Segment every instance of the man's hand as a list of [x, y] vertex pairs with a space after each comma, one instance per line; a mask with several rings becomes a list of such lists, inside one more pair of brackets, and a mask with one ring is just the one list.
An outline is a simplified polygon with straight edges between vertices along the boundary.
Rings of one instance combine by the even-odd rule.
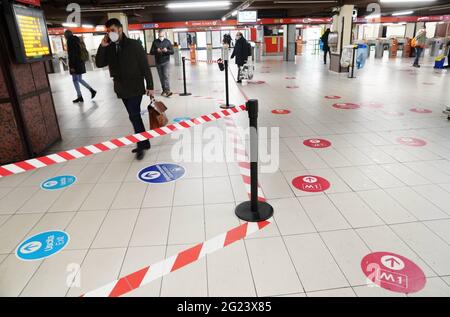
[[163, 48], [162, 52], [163, 51], [165, 53], [168, 51], [167, 48]]
[[102, 47], [106, 47], [110, 45], [109, 38], [107, 34], [106, 34], [102, 40], [101, 45]]
[[157, 51], [159, 53], [163, 52], [162, 51], [161, 48], [158, 48]]
[[70, 73], [75, 73], [75, 69], [74, 68], [70, 68]]
[[154, 97], [154, 91], [153, 89], [149, 90], [151, 89], [146, 89], [146, 95], [153, 99]]

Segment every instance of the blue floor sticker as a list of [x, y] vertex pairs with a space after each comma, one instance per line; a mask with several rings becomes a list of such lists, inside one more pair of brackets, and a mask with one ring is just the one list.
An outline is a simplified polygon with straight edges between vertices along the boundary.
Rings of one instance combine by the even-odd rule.
[[65, 175], [63, 176], [58, 176], [48, 179], [42, 183], [41, 184], [41, 188], [45, 190], [56, 190], [60, 189], [65, 188], [72, 185], [76, 182], [76, 177], [74, 176], [69, 175]]
[[176, 117], [178, 118], [174, 118], [173, 121], [173, 122], [178, 123], [183, 121], [187, 121], [192, 119], [189, 117]]
[[69, 236], [66, 232], [62, 231], [49, 231], [45, 232], [42, 232], [31, 237], [26, 240], [20, 244], [16, 251], [16, 256], [20, 259], [26, 261], [30, 261], [43, 259], [51, 256], [59, 252], [68, 244], [69, 240]]
[[156, 164], [145, 168], [140, 171], [137, 176], [141, 181], [148, 183], [165, 183], [174, 181], [179, 179], [185, 175], [185, 167], [176, 164], [166, 163], [162, 163], [160, 164]]

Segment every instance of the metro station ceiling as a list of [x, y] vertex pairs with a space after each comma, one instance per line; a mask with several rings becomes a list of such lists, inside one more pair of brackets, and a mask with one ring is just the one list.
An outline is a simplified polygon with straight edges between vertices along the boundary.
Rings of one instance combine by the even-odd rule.
[[[69, 3], [77, 2], [81, 7], [81, 15], [82, 23], [93, 24], [103, 24], [107, 19], [107, 11], [121, 11], [126, 12], [130, 23], [153, 22], [168, 22], [175, 21], [220, 19], [248, 1], [250, 5], [246, 10], [258, 10], [258, 18], [306, 17], [323, 17], [332, 16], [333, 9], [344, 4], [354, 4], [358, 10], [358, 16], [364, 16], [370, 13], [366, 11], [367, 5], [380, 0], [257, 0], [253, 1], [243, 0], [229, 0], [232, 4], [228, 7], [197, 9], [172, 9], [166, 8], [167, 3], [182, 2], [191, 2], [199, 0], [148, 1], [134, 0], [130, 1], [118, 0], [70, 0], [66, 1], [60, 0], [41, 0], [42, 6], [45, 12], [48, 23], [56, 25], [66, 21], [67, 15], [66, 8]], [[397, 11], [408, 10], [414, 10], [414, 15], [435, 15], [450, 14], [450, 5], [449, 0], [443, 0], [427, 1], [398, 3], [381, 3], [381, 13], [385, 16]]]

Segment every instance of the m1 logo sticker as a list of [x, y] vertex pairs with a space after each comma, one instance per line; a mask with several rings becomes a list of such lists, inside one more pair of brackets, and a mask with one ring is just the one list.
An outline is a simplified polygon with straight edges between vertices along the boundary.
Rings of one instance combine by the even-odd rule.
[[401, 137], [397, 139], [397, 142], [400, 144], [411, 146], [419, 147], [420, 146], [424, 146], [427, 144], [426, 141], [417, 138], [405, 137]]
[[339, 109], [349, 110], [356, 109], [360, 108], [360, 105], [353, 103], [336, 103], [332, 105], [334, 106], [332, 107]]
[[424, 272], [412, 261], [400, 255], [387, 252], [377, 252], [366, 255], [362, 260], [361, 265], [362, 271], [371, 282], [378, 286], [391, 291], [408, 294], [417, 292], [423, 289], [426, 283], [426, 278]]
[[413, 108], [409, 110], [412, 112], [418, 113], [422, 114], [425, 114], [432, 113], [432, 110], [423, 108]]
[[298, 189], [302, 191], [309, 192], [321, 192], [326, 190], [330, 188], [330, 184], [327, 180], [323, 178], [318, 176], [308, 175], [302, 175], [304, 176], [299, 176], [293, 179], [292, 182], [293, 186]]
[[303, 144], [306, 146], [314, 148], [325, 148], [331, 146], [331, 142], [327, 140], [321, 139], [308, 139], [303, 142]]
[[333, 99], [331, 100], [335, 99], [339, 99], [342, 97], [335, 95], [328, 95], [324, 97], [327, 99]]
[[276, 109], [271, 111], [273, 112], [271, 113], [276, 114], [289, 114], [290, 112], [289, 110], [285, 109]]

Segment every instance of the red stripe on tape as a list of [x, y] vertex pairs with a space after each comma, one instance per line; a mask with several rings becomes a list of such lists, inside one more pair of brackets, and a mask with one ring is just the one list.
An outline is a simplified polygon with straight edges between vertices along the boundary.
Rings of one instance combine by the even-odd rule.
[[203, 245], [203, 243], [201, 243], [197, 245], [180, 253], [179, 253], [173, 266], [171, 270], [171, 272], [172, 272], [184, 266], [193, 262], [198, 259], [199, 256]]
[[262, 229], [271, 223], [267, 221], [261, 221], [256, 224], [258, 224], [258, 228], [261, 229]]
[[34, 169], [35, 167], [25, 161], [20, 162], [16, 163], [15, 164], [15, 165], [27, 171], [30, 170]]
[[227, 232], [224, 244], [224, 247], [229, 246], [227, 245], [231, 244], [236, 241], [244, 238], [246, 234], [248, 225], [248, 223], [245, 223]]
[[190, 126], [186, 121], [182, 121], [178, 123], [180, 124], [180, 125], [186, 128], [189, 128]]
[[220, 119], [221, 117], [218, 113], [214, 113], [212, 114], [216, 119]]
[[238, 165], [243, 168], [250, 169], [250, 163], [248, 162], [239, 162]]
[[3, 176], [8, 176], [14, 173], [2, 167], [0, 167], [0, 175]]
[[149, 139], [153, 138], [154, 136], [149, 133], [150, 132], [144, 131], [146, 132], [142, 132], [141, 135], [146, 138]]
[[60, 156], [66, 160], [71, 160], [75, 158], [75, 157], [67, 152], [63, 151], [64, 152], [58, 152], [60, 153], [56, 154]]
[[211, 120], [208, 116], [204, 115], [200, 117], [205, 120], [207, 122], [211, 121]]
[[178, 129], [174, 126], [176, 125], [171, 124], [169, 125], [166, 126], [166, 127], [173, 131], [176, 131]]
[[82, 154], [86, 156], [93, 154], [91, 151], [84, 147], [80, 147], [80, 148], [75, 149]]
[[131, 289], [131, 288], [126, 278], [127, 277], [120, 278], [109, 295], [109, 297], [117, 297], [122, 295], [132, 290]]
[[146, 267], [136, 272], [129, 274], [126, 278], [130, 285], [132, 290], [138, 288], [142, 282], [143, 279], [147, 273], [150, 267]]
[[121, 147], [125, 145], [123, 142], [117, 139], [114, 139], [110, 141], [110, 142], [119, 147]]
[[97, 147], [99, 150], [104, 151], [110, 150], [107, 146], [101, 143], [97, 143], [99, 144], [94, 144], [93, 146]]
[[250, 177], [246, 175], [242, 175], [243, 180], [245, 184], [251, 184], [251, 179]]
[[55, 164], [56, 162], [48, 157], [38, 157], [40, 158], [35, 158], [44, 164], [48, 166], [49, 165]]
[[131, 135], [130, 136], [126, 136], [127, 139], [132, 142], [135, 143], [139, 142], [139, 140], [135, 137]]

